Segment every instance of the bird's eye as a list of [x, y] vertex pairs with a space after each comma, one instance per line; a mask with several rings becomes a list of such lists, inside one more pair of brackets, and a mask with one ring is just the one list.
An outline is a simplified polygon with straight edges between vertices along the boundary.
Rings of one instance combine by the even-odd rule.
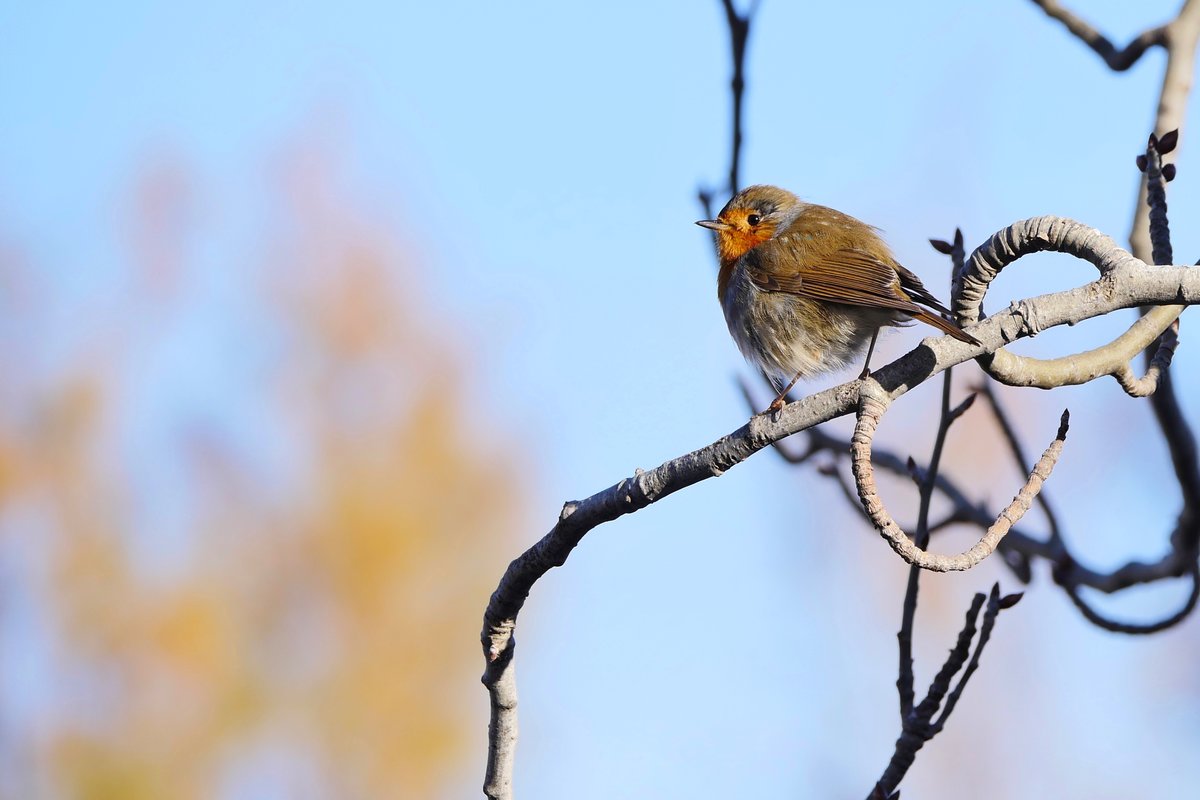
[[747, 216], [747, 223], [751, 226], [757, 226], [761, 221], [761, 217], [757, 214], [751, 214]]

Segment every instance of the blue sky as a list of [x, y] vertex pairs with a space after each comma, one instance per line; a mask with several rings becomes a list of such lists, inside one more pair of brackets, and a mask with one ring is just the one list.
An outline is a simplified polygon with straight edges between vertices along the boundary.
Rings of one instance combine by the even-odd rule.
[[[46, 326], [64, 350], [86, 337], [87, 310], [112, 289], [124, 259], [118, 200], [141, 165], [163, 152], [179, 155], [224, 204], [220, 240], [198, 244], [199, 259], [212, 259], [216, 296], [237, 296], [237, 274], [219, 270], [269, 214], [258, 207], [265, 163], [302, 136], [321, 136], [337, 150], [356, 193], [423, 252], [422, 317], [447, 329], [481, 364], [473, 385], [493, 424], [527, 437], [533, 526], [519, 548], [546, 532], [561, 505], [735, 430], [747, 416], [734, 377], [749, 374], [727, 336], [715, 298], [710, 237], [695, 227], [697, 186], [717, 184], [727, 172], [729, 47], [719, 3], [431, 3], [308, 5], [25, 5], [0, 12], [6, 43], [0, 54], [0, 232], [52, 268], [58, 320]], [[731, 472], [590, 534], [567, 564], [536, 586], [521, 620], [518, 665], [522, 702], [518, 792], [528, 798], [861, 796], [883, 767], [897, 731], [892, 666], [904, 571], [888, 548], [853, 521], [831, 482], [763, 453]], [[901, 260], [938, 288], [947, 285], [947, 262], [925, 243], [962, 227], [970, 247], [1013, 220], [1048, 213], [1074, 217], [1125, 240], [1137, 178], [1133, 162], [1149, 131], [1164, 58], [1157, 52], [1118, 76], [1027, 2], [800, 4], [764, 0], [750, 40], [743, 182], [773, 182], [882, 227]], [[906, 787], [925, 798], [962, 796], [962, 786], [994, 785], [997, 797], [1180, 796], [1197, 782], [1197, 681], [1164, 665], [1195, 657], [1197, 622], [1150, 640], [1121, 639], [1088, 628], [1041, 572], [1023, 605], [1000, 621], [990, 652], [944, 736], [926, 748]], [[1072, 407], [1075, 435], [1051, 486], [1078, 552], [1098, 567], [1155, 554], [1176, 506], [1160, 447], [1142, 446], [1133, 469], [1126, 453], [1155, 434], [1148, 411], [1108, 384], [1012, 397], [1030, 452], [1049, 442], [1062, 406]], [[938, 580], [918, 627], [925, 677], [951, 641], [970, 593], [1009, 576], [988, 564], [971, 574]], [[996, 283], [991, 306], [1091, 279], [1086, 266], [1048, 257], [1024, 261]], [[972, 440], [952, 442], [949, 466], [999, 503], [1018, 486], [1011, 467]], [[1177, 2], [1076, 2], [1095, 25], [1120, 42], [1173, 14]], [[208, 365], [204, 378], [155, 400], [172, 404], [199, 390], [218, 407], [228, 384], [220, 338], [181, 337], [179, 359]], [[884, 424], [881, 435], [927, 453], [936, 386], [912, 393]], [[1120, 329], [1125, 318], [1047, 334], [1018, 352], [1056, 352]], [[472, 682], [463, 697], [479, 716], [480, 745], [447, 797], [469, 795], [481, 780], [486, 694]], [[1170, 199], [1174, 220], [1197, 218], [1186, 130]], [[1140, 592], [1116, 612], [1151, 615], [1178, 602], [1178, 586]], [[983, 736], [996, 758], [973, 773], [960, 764], [977, 746]], [[1194, 260], [1198, 232], [1176, 224], [1175, 252]], [[913, 346], [921, 334], [908, 330], [886, 338], [884, 358]], [[1196, 374], [1186, 335], [1177, 374]]]

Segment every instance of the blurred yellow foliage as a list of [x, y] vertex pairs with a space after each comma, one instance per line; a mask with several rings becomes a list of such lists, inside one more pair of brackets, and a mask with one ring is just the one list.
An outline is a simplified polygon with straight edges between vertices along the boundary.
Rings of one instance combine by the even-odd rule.
[[[256, 418], [275, 426], [275, 432], [197, 426], [171, 409], [123, 406], [145, 378], [134, 367], [147, 333], [122, 332], [120, 321], [154, 316], [165, 329], [190, 304], [188, 271], [221, 269], [188, 256], [183, 241], [203, 239], [203, 199], [174, 165], [158, 191], [153, 173], [135, 194], [132, 253], [135, 292], [122, 297], [102, 360], [82, 350], [35, 400], [37, 425], [0, 432], [0, 498], [27, 498], [45, 513], [44, 528], [31, 532], [23, 555], [50, 640], [37, 713], [7, 759], [27, 768], [26, 776], [0, 781], [0, 794], [101, 798], [314, 797], [431, 797], [444, 790], [469, 747], [482, 748], [477, 628], [518, 508], [512, 448], [478, 435], [481, 423], [464, 421], [462, 388], [467, 368], [449, 327], [425, 330], [415, 249], [361, 222], [319, 153], [308, 151], [289, 161], [286, 185], [267, 201], [284, 212], [266, 235], [262, 267], [236, 278], [258, 329], [271, 340], [266, 357], [231, 351], [220, 356], [255, 372]], [[130, 463], [122, 439], [148, 413], [169, 420], [165, 463]], [[183, 519], [164, 555], [145, 519]], [[231, 394], [223, 413], [237, 417], [239, 398]]]

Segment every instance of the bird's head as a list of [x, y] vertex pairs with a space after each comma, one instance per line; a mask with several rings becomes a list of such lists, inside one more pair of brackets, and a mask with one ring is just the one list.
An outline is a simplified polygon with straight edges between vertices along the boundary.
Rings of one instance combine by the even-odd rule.
[[777, 230], [791, 222], [800, 209], [801, 201], [790, 192], [773, 186], [758, 185], [749, 187], [736, 194], [713, 220], [700, 220], [696, 224], [716, 232], [719, 257], [723, 264], [733, 262], [755, 247], [771, 239]]

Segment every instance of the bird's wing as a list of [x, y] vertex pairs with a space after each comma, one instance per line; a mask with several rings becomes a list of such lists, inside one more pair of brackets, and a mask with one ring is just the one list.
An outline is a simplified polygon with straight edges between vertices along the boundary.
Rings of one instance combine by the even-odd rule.
[[[785, 270], [771, 263], [770, 257], [746, 258], [746, 267], [751, 281], [763, 290], [788, 293], [819, 300], [899, 312], [929, 324], [962, 341], [978, 345], [978, 340], [963, 331], [956, 325], [922, 307], [921, 303], [940, 313], [949, 313], [925, 288], [917, 276], [893, 261], [884, 261], [869, 253], [854, 249], [839, 249], [812, 259], [812, 253], [787, 255], [788, 263], [805, 265], [800, 269]], [[751, 251], [750, 256], [760, 251]]]
[[905, 312], [914, 315], [922, 309], [901, 291], [905, 275], [911, 276], [920, 290], [913, 293], [916, 300], [932, 300], [932, 307], [942, 310], [912, 273], [894, 263], [887, 263], [864, 251], [853, 249], [842, 249], [821, 254], [820, 258], [812, 258], [812, 253], [784, 253], [783, 261], [804, 264], [802, 269], [781, 269], [778, 258], [747, 259], [747, 270], [752, 282], [765, 291], [789, 293], [818, 300]]

